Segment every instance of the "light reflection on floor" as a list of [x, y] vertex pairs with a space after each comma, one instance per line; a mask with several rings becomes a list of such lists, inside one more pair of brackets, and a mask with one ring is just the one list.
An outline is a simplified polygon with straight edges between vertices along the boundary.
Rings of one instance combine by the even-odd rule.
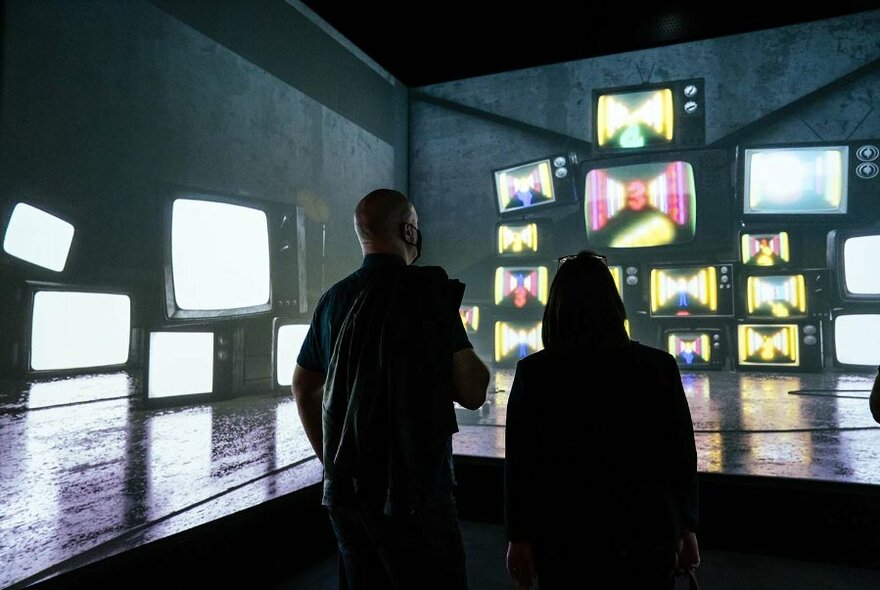
[[[0, 382], [0, 564], [0, 588], [54, 567], [63, 569], [160, 538], [290, 492], [320, 480], [321, 467], [313, 458], [292, 399], [268, 394], [193, 406], [158, 410], [142, 410], [138, 399], [140, 380], [124, 372], [26, 383]], [[868, 411], [867, 398], [873, 375], [704, 372], [683, 374], [682, 379], [695, 427], [701, 472], [778, 476], [880, 484], [880, 434]], [[461, 430], [453, 439], [456, 454], [503, 459], [507, 400], [514, 373], [507, 369], [495, 371], [487, 401], [478, 411], [456, 410]]]

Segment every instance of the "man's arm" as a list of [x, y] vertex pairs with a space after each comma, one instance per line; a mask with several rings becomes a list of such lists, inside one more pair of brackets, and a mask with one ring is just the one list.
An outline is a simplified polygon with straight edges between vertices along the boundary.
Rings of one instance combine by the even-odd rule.
[[880, 368], [878, 368], [878, 374], [876, 378], [870, 395], [870, 399], [869, 403], [871, 412], [873, 417], [876, 422], [880, 423]]
[[476, 410], [485, 402], [487, 389], [490, 377], [487, 367], [474, 352], [473, 348], [468, 347], [455, 352], [453, 356], [453, 371], [452, 375], [453, 387], [453, 401], [457, 402], [464, 407], [471, 410]]
[[323, 388], [325, 381], [325, 374], [305, 368], [297, 364], [294, 371], [291, 389], [295, 399], [302, 424], [308, 439], [318, 459], [323, 463], [323, 445], [322, 412]]

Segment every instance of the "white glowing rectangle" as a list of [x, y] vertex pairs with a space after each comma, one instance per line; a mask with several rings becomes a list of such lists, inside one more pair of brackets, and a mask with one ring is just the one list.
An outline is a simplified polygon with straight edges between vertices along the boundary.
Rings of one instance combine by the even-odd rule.
[[289, 387], [292, 383], [292, 376], [297, 358], [309, 328], [309, 324], [291, 324], [282, 326], [278, 330], [276, 349], [276, 380], [278, 385]]
[[877, 314], [856, 314], [839, 316], [835, 321], [834, 329], [836, 358], [840, 364], [876, 366], [880, 365], [880, 313]]
[[844, 281], [848, 292], [857, 295], [880, 295], [880, 235], [870, 235], [848, 238], [844, 244]]
[[67, 291], [38, 291], [34, 294], [31, 330], [30, 367], [34, 371], [80, 369], [118, 365], [128, 362], [131, 319], [130, 297], [120, 294]]
[[154, 332], [150, 334], [148, 378], [148, 398], [158, 398], [212, 393], [213, 389], [214, 357], [214, 335], [210, 332]]
[[271, 290], [268, 224], [266, 213], [258, 209], [213, 201], [186, 199], [176, 199], [172, 208], [171, 253], [175, 303], [181, 310], [231, 310], [269, 304]]
[[6, 232], [3, 244], [4, 250], [10, 255], [30, 263], [58, 272], [64, 271], [75, 231], [73, 225], [53, 215], [25, 203], [18, 203], [13, 210]]

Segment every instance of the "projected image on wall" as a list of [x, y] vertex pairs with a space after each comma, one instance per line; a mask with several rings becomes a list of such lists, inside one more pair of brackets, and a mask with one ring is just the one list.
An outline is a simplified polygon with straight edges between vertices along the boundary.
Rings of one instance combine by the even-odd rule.
[[718, 311], [718, 289], [717, 270], [713, 265], [708, 267], [655, 268], [651, 270], [650, 298], [651, 302], [651, 315], [657, 317], [670, 317], [716, 315]]
[[686, 243], [694, 239], [696, 227], [696, 195], [693, 167], [689, 162], [677, 161], [639, 164], [592, 170], [586, 175], [584, 208], [587, 238], [592, 247], [622, 248], [650, 247]]
[[753, 317], [777, 318], [802, 317], [806, 314], [806, 295], [805, 280], [803, 274], [795, 275], [761, 276], [750, 276], [747, 280], [747, 304], [748, 314]]
[[775, 233], [747, 234], [741, 235], [741, 260], [744, 265], [765, 267], [780, 266], [789, 263], [791, 258], [788, 232], [782, 232]]
[[495, 323], [495, 351], [494, 360], [499, 363], [506, 362], [513, 362], [543, 348], [541, 333], [542, 322], [514, 322], [500, 321]]
[[600, 147], [637, 148], [667, 144], [673, 141], [674, 125], [674, 109], [672, 92], [669, 88], [653, 90], [600, 95], [598, 99], [595, 125], [597, 126], [597, 142]]
[[745, 164], [744, 183], [745, 189], [744, 212], [754, 214], [841, 214], [847, 212], [847, 176], [848, 146], [835, 147], [799, 147], [748, 149], [744, 151]]
[[799, 366], [799, 351], [798, 326], [793, 324], [779, 325], [753, 325], [739, 325], [737, 330], [738, 340], [738, 360], [740, 365], [748, 366], [785, 367]]
[[542, 306], [546, 304], [548, 292], [548, 269], [544, 265], [534, 267], [497, 267], [495, 277], [495, 304], [502, 307], [511, 307], [520, 309], [527, 307]]
[[552, 177], [551, 164], [549, 160], [542, 161], [495, 172], [496, 193], [500, 213], [520, 209], [526, 209], [555, 202], [555, 195]]

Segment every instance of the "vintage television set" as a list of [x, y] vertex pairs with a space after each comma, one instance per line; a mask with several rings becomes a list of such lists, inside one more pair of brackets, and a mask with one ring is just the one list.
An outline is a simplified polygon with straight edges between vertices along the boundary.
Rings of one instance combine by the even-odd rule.
[[880, 304], [867, 305], [862, 304], [857, 306], [834, 310], [832, 317], [832, 339], [831, 353], [835, 367], [850, 370], [876, 372], [880, 363]]
[[594, 89], [592, 95], [592, 137], [594, 152], [611, 152], [660, 149], [689, 146], [701, 146], [705, 144], [705, 117], [704, 82], [702, 78], [691, 79], [613, 88]]
[[571, 204], [578, 201], [575, 184], [577, 159], [575, 154], [557, 154], [546, 157], [493, 170], [496, 209], [501, 218], [518, 217], [530, 217], [555, 208], [560, 205]]
[[680, 368], [684, 370], [716, 370], [725, 367], [729, 354], [728, 335], [726, 329], [719, 327], [707, 327], [700, 324], [691, 327], [671, 327], [667, 326], [661, 329], [661, 347], [674, 357]]
[[734, 359], [737, 370], [777, 372], [781, 371], [804, 372], [816, 372], [821, 370], [823, 365], [822, 322], [804, 321], [796, 322], [750, 323], [738, 323], [736, 327], [737, 350]]
[[541, 331], [543, 323], [539, 320], [515, 320], [513, 321], [496, 321], [494, 325], [494, 361], [497, 365], [504, 366], [515, 365], [517, 361], [526, 356], [543, 348]]
[[298, 356], [310, 325], [309, 319], [299, 319], [278, 317], [273, 319], [273, 335], [271, 361], [272, 367], [272, 384], [275, 389], [284, 392], [289, 392], [292, 382], [292, 377]]
[[31, 265], [57, 273], [65, 271], [75, 232], [74, 224], [63, 218], [63, 214], [49, 211], [54, 209], [45, 205], [20, 201], [15, 203], [5, 220], [3, 240], [3, 252], [8, 255], [7, 262], [14, 264], [23, 263], [32, 270]]
[[535, 256], [546, 251], [546, 233], [541, 230], [545, 229], [534, 221], [509, 221], [498, 224], [496, 231], [496, 255], [504, 257], [524, 257]]
[[124, 290], [33, 281], [25, 281], [23, 288], [24, 312], [24, 332], [20, 351], [22, 372], [32, 375], [48, 375], [90, 372], [121, 369], [128, 364], [132, 350], [132, 305], [130, 295]]
[[729, 264], [651, 266], [649, 272], [650, 279], [647, 286], [648, 315], [653, 318], [675, 318], [728, 317], [733, 315], [733, 266]]
[[549, 290], [548, 267], [541, 265], [530, 266], [518, 265], [516, 266], [501, 266], [496, 268], [494, 283], [494, 302], [497, 307], [519, 309], [539, 308], [546, 305]]
[[741, 210], [745, 220], [773, 217], [792, 223], [795, 217], [799, 223], [831, 222], [837, 225], [852, 225], [866, 219], [876, 218], [880, 210], [880, 205], [875, 196], [880, 187], [877, 158], [879, 142], [875, 141], [846, 142], [834, 142], [740, 146], [737, 150], [738, 197], [741, 203]]
[[792, 237], [789, 231], [781, 230], [777, 231], [749, 231], [740, 233], [740, 261], [743, 266], [749, 268], [784, 268], [792, 264]]
[[877, 227], [847, 230], [833, 230], [828, 233], [827, 242], [828, 266], [831, 270], [836, 288], [836, 299], [841, 302], [880, 302], [880, 226]]

